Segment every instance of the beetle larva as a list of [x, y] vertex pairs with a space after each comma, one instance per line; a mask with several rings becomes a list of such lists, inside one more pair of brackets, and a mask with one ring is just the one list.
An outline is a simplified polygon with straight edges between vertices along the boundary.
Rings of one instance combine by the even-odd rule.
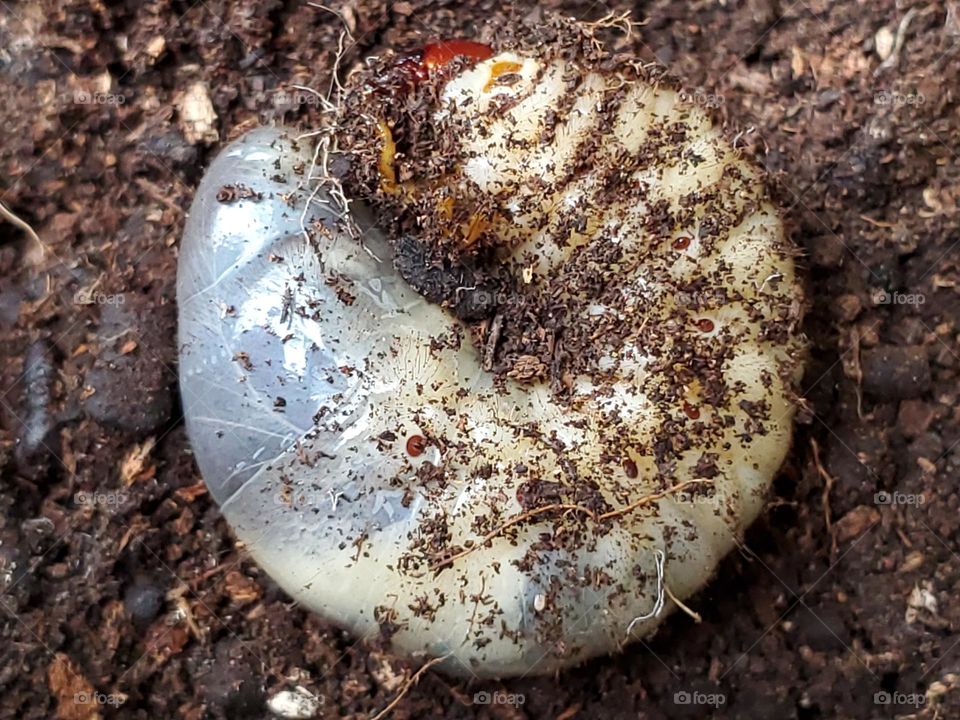
[[[361, 636], [381, 632], [397, 651], [416, 657], [443, 657], [446, 670], [492, 676], [551, 671], [650, 635], [673, 607], [703, 586], [758, 511], [791, 442], [793, 386], [800, 368], [799, 293], [790, 245], [758, 172], [726, 142], [711, 120], [647, 67], [612, 65], [586, 28], [558, 20], [529, 33], [505, 33], [493, 49], [458, 41], [412, 58], [382, 57], [354, 77], [330, 131], [349, 169], [313, 181], [314, 149], [282, 130], [256, 130], [220, 154], [201, 183], [185, 232], [178, 283], [182, 389], [188, 428], [201, 470], [238, 537], [274, 578], [298, 600]], [[453, 277], [494, 278], [500, 295], [472, 330], [412, 289], [396, 270], [411, 236], [428, 259]], [[340, 182], [354, 200], [349, 214], [338, 211]], [[361, 199], [374, 207], [383, 231], [369, 224]], [[469, 287], [452, 287], [449, 306]]]

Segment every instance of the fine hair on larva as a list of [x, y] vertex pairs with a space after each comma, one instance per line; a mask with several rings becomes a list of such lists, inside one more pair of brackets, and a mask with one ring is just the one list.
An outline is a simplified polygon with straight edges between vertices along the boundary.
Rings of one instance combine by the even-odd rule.
[[[189, 431], [210, 490], [245, 547], [294, 598], [364, 638], [376, 634], [395, 651], [456, 673], [492, 676], [550, 672], [650, 635], [674, 608], [703, 587], [763, 507], [765, 494], [789, 449], [803, 344], [799, 329], [803, 301], [790, 244], [761, 174], [657, 68], [610, 56], [596, 39], [596, 27], [552, 17], [540, 24], [489, 28], [479, 40], [440, 43], [413, 54], [387, 53], [358, 67], [336, 91], [324, 128], [306, 137], [281, 128], [256, 130], [220, 154], [201, 185], [186, 228], [178, 286], [182, 382], [213, 382], [224, 388], [223, 417], [245, 424], [235, 439], [184, 395]], [[262, 199], [222, 204], [210, 199], [227, 180], [250, 186]]]

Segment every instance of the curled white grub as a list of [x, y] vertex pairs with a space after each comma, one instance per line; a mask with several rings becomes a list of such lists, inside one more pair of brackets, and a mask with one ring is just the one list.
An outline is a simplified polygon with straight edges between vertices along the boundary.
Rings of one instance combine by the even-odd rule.
[[[801, 369], [800, 292], [790, 244], [758, 170], [734, 150], [704, 112], [646, 67], [609, 68], [583, 28], [560, 22], [551, 41], [506, 36], [490, 50], [436, 64], [411, 91], [377, 83], [397, 62], [386, 57], [353, 78], [329, 135], [352, 170], [334, 179], [320, 150], [282, 129], [259, 129], [222, 150], [199, 187], [184, 237], [179, 276], [181, 379], [188, 429], [202, 473], [236, 534], [261, 565], [296, 599], [363, 638], [379, 632], [400, 654], [442, 660], [445, 671], [490, 676], [546, 672], [615, 650], [631, 639], [649, 636], [673, 608], [707, 583], [719, 563], [757, 514], [790, 445], [795, 381]], [[400, 273], [407, 233], [456, 275], [460, 264], [480, 274], [495, 266], [499, 297], [469, 326], [410, 287]], [[450, 300], [473, 291], [465, 281]]]

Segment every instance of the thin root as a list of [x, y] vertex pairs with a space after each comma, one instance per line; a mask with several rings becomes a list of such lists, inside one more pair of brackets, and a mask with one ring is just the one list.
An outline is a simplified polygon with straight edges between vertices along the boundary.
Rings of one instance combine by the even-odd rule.
[[[630, 19], [632, 13], [629, 11], [624, 11], [619, 14], [612, 12], [597, 20], [592, 22], [583, 22], [582, 25], [589, 29], [591, 36], [594, 31], [601, 29], [617, 29], [624, 33], [625, 36], [628, 40], [632, 35], [633, 28], [643, 26], [646, 21], [642, 22], [637, 22]], [[592, 42], [599, 47], [599, 40], [591, 38]]]
[[889, 56], [877, 68], [874, 72], [875, 77], [885, 70], [896, 65], [899, 60], [901, 51], [903, 47], [907, 31], [910, 23], [916, 14], [916, 8], [911, 8], [904, 16], [899, 24], [895, 37], [894, 46]]
[[426, 663], [413, 675], [407, 680], [395, 698], [381, 711], [371, 718], [371, 720], [381, 720], [388, 715], [406, 694], [410, 689], [428, 669], [452, 656], [452, 652], [443, 656], [437, 657], [432, 659]]
[[635, 617], [628, 626], [626, 632], [628, 639], [631, 634], [635, 625], [639, 622], [644, 621], [657, 616], [661, 613], [665, 603], [664, 597], [664, 593], [666, 586], [664, 579], [664, 573], [665, 553], [661, 550], [657, 549], [655, 552], [656, 558], [657, 584], [657, 598], [652, 609], [649, 613]]
[[470, 547], [447, 557], [439, 559], [430, 566], [431, 570], [435, 571], [452, 564], [457, 560], [481, 548], [509, 528], [525, 521], [544, 514], [557, 511], [571, 511], [585, 515], [595, 522], [600, 522], [625, 515], [670, 495], [679, 492], [692, 485], [705, 484], [712, 484], [711, 480], [695, 479], [682, 482], [663, 491], [644, 496], [622, 508], [604, 513], [598, 514], [591, 510], [580, 505], [564, 503], [556, 503], [532, 509], [513, 516], [501, 525], [485, 535]]
[[0, 215], [12, 224], [20, 229], [30, 238], [31, 242], [41, 249], [41, 253], [45, 251], [45, 247], [37, 234], [29, 224], [11, 211], [0, 201]]
[[673, 594], [668, 585], [664, 584], [664, 588], [667, 595], [674, 604], [681, 610], [693, 619], [698, 624], [702, 622], [702, 617], [695, 611], [685, 604]]
[[836, 553], [837, 547], [836, 537], [833, 530], [831, 518], [832, 513], [830, 503], [830, 494], [835, 481], [821, 462], [818, 442], [812, 437], [810, 441], [814, 465], [819, 475], [824, 482], [824, 487], [822, 493], [822, 508], [826, 528], [831, 537], [831, 549], [832, 553]]

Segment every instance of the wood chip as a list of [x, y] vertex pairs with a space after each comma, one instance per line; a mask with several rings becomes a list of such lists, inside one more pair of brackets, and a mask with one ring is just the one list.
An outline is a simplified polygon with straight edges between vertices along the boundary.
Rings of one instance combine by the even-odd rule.
[[258, 599], [261, 595], [259, 587], [255, 581], [248, 577], [238, 570], [233, 570], [228, 572], [225, 578], [225, 588], [227, 593], [233, 601], [239, 604], [245, 604]]
[[935, 463], [925, 457], [921, 456], [916, 459], [916, 461], [918, 466], [922, 469], [924, 473], [931, 476], [936, 475], [937, 469]]
[[135, 446], [128, 450], [121, 461], [120, 472], [121, 480], [124, 486], [130, 486], [137, 480], [152, 477], [155, 472], [155, 466], [147, 464], [148, 457], [155, 445], [156, 438], [149, 438], [143, 443]]
[[119, 351], [120, 355], [126, 355], [134, 351], [138, 346], [137, 341], [133, 339], [128, 339], [121, 347]]
[[174, 494], [176, 498], [185, 502], [190, 503], [207, 494], [207, 488], [204, 482], [200, 481], [192, 485], [177, 489]]
[[791, 70], [793, 78], [797, 79], [803, 76], [807, 65], [802, 52], [798, 47], [794, 46], [791, 50]]
[[145, 51], [148, 56], [154, 60], [160, 57], [166, 48], [166, 42], [163, 35], [157, 35], [148, 42], [145, 47]]
[[862, 505], [853, 509], [835, 523], [836, 538], [838, 542], [844, 542], [858, 537], [880, 520], [880, 513], [876, 508]]
[[49, 689], [57, 700], [56, 717], [60, 720], [94, 720], [102, 717], [97, 704], [95, 689], [65, 653], [57, 653], [47, 669], [47, 680]]

